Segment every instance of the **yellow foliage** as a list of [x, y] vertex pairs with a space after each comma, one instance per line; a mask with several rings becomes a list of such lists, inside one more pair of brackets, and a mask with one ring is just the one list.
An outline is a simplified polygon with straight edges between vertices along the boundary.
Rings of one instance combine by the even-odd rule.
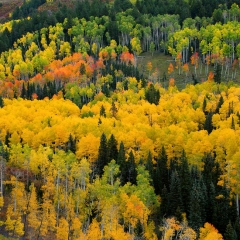
[[203, 228], [200, 228], [200, 235], [199, 240], [223, 240], [223, 237], [222, 236], [214, 226], [209, 223], [205, 222], [207, 223], [205, 223]]

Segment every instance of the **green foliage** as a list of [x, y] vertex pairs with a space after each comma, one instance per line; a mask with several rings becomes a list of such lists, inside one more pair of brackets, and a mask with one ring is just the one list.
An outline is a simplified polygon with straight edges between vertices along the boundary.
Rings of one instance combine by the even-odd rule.
[[152, 104], [158, 105], [160, 97], [160, 93], [158, 89], [155, 89], [154, 85], [152, 84], [150, 84], [149, 88], [147, 88], [145, 93], [145, 97], [148, 102]]

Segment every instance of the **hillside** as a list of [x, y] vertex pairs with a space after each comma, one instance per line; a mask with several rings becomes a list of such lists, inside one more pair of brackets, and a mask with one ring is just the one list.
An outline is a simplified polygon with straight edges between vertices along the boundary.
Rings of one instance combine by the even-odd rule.
[[240, 240], [239, 205], [240, 177], [240, 85], [240, 14], [238, 1], [193, 1], [160, 0], [138, 1], [120, 0], [110, 1], [63, 1], [46, 2], [42, 0], [28, 0], [14, 10], [9, 21], [0, 24], [0, 222], [0, 238], [14, 239], [99, 240], [163, 240], [167, 239], [186, 240]]
[[11, 13], [13, 12], [16, 7], [17, 6], [21, 6], [23, 2], [23, 0], [1, 0], [0, 3], [2, 3], [2, 6], [0, 8], [0, 22], [6, 18], [8, 18]]

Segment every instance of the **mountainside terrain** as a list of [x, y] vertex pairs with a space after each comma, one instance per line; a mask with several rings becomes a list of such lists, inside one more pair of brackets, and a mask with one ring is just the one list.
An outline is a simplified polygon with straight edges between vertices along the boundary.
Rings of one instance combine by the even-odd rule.
[[12, 239], [104, 240], [165, 240], [169, 239], [184, 240], [240, 240], [239, 206], [240, 180], [240, 84], [240, 14], [238, 1], [191, 0], [191, 1], [162, 0], [68, 1], [27, 0], [13, 10], [11, 16], [0, 25], [0, 239]]

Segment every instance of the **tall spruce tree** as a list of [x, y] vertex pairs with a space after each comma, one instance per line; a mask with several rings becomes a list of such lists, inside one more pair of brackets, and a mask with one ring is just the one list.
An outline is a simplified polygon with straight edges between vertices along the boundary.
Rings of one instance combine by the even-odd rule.
[[118, 145], [117, 141], [112, 133], [108, 141], [107, 146], [107, 150], [108, 150], [107, 154], [108, 162], [110, 162], [113, 158], [116, 162], [118, 156], [118, 152], [117, 145]]
[[118, 154], [117, 161], [118, 166], [119, 164], [120, 174], [120, 179], [122, 186], [124, 183], [123, 178], [125, 169], [126, 161], [125, 150], [123, 142], [121, 141]]
[[136, 170], [136, 165], [134, 157], [132, 150], [129, 154], [129, 156], [124, 168], [124, 170], [122, 174], [123, 185], [124, 184], [128, 182], [133, 183], [131, 184], [136, 184], [137, 171]]
[[160, 218], [161, 220], [164, 216], [168, 216], [169, 214], [169, 194], [167, 189], [165, 185], [164, 186], [161, 192], [161, 201], [159, 215], [160, 213]]
[[184, 150], [180, 159], [179, 174], [180, 181], [181, 183], [181, 190], [183, 206], [183, 212], [189, 213], [188, 212], [190, 200], [191, 184], [191, 179], [188, 162], [186, 156], [185, 152]]
[[232, 222], [229, 222], [226, 228], [226, 230], [224, 234], [224, 240], [238, 240], [236, 231], [234, 229], [231, 223]]
[[160, 154], [157, 159], [157, 165], [155, 171], [153, 180], [154, 182], [154, 186], [156, 194], [160, 194], [165, 185], [165, 187], [168, 189], [169, 189], [169, 180], [167, 164], [167, 157], [166, 152], [164, 146], [163, 146]]
[[98, 152], [98, 158], [96, 164], [96, 174], [100, 176], [101, 177], [103, 173], [104, 166], [105, 166], [109, 163], [108, 160], [108, 152], [107, 139], [105, 134], [103, 133], [101, 136], [100, 140], [100, 144]]
[[173, 216], [177, 215], [176, 214], [177, 209], [180, 208], [181, 212], [183, 209], [182, 199], [181, 190], [181, 185], [178, 173], [176, 172], [178, 171], [173, 171], [171, 174], [171, 178], [169, 194], [169, 214]]
[[202, 212], [201, 205], [201, 197], [200, 195], [202, 194], [199, 188], [199, 184], [198, 181], [194, 181], [193, 184], [191, 191], [190, 197], [190, 201], [189, 218], [189, 224], [195, 231], [199, 231], [199, 228], [203, 226], [203, 222], [201, 216], [201, 210]]
[[229, 216], [230, 204], [230, 191], [227, 187], [226, 185], [225, 185], [221, 187], [220, 191], [218, 191], [218, 195], [216, 201], [216, 205], [217, 217], [218, 215], [217, 220], [214, 224], [214, 226], [220, 231], [218, 232], [224, 233], [228, 224], [230, 215]]
[[151, 180], [151, 184], [153, 184], [154, 173], [154, 169], [152, 159], [152, 155], [150, 151], [149, 150], [148, 156], [145, 167], [146, 169], [147, 170], [148, 170]]

